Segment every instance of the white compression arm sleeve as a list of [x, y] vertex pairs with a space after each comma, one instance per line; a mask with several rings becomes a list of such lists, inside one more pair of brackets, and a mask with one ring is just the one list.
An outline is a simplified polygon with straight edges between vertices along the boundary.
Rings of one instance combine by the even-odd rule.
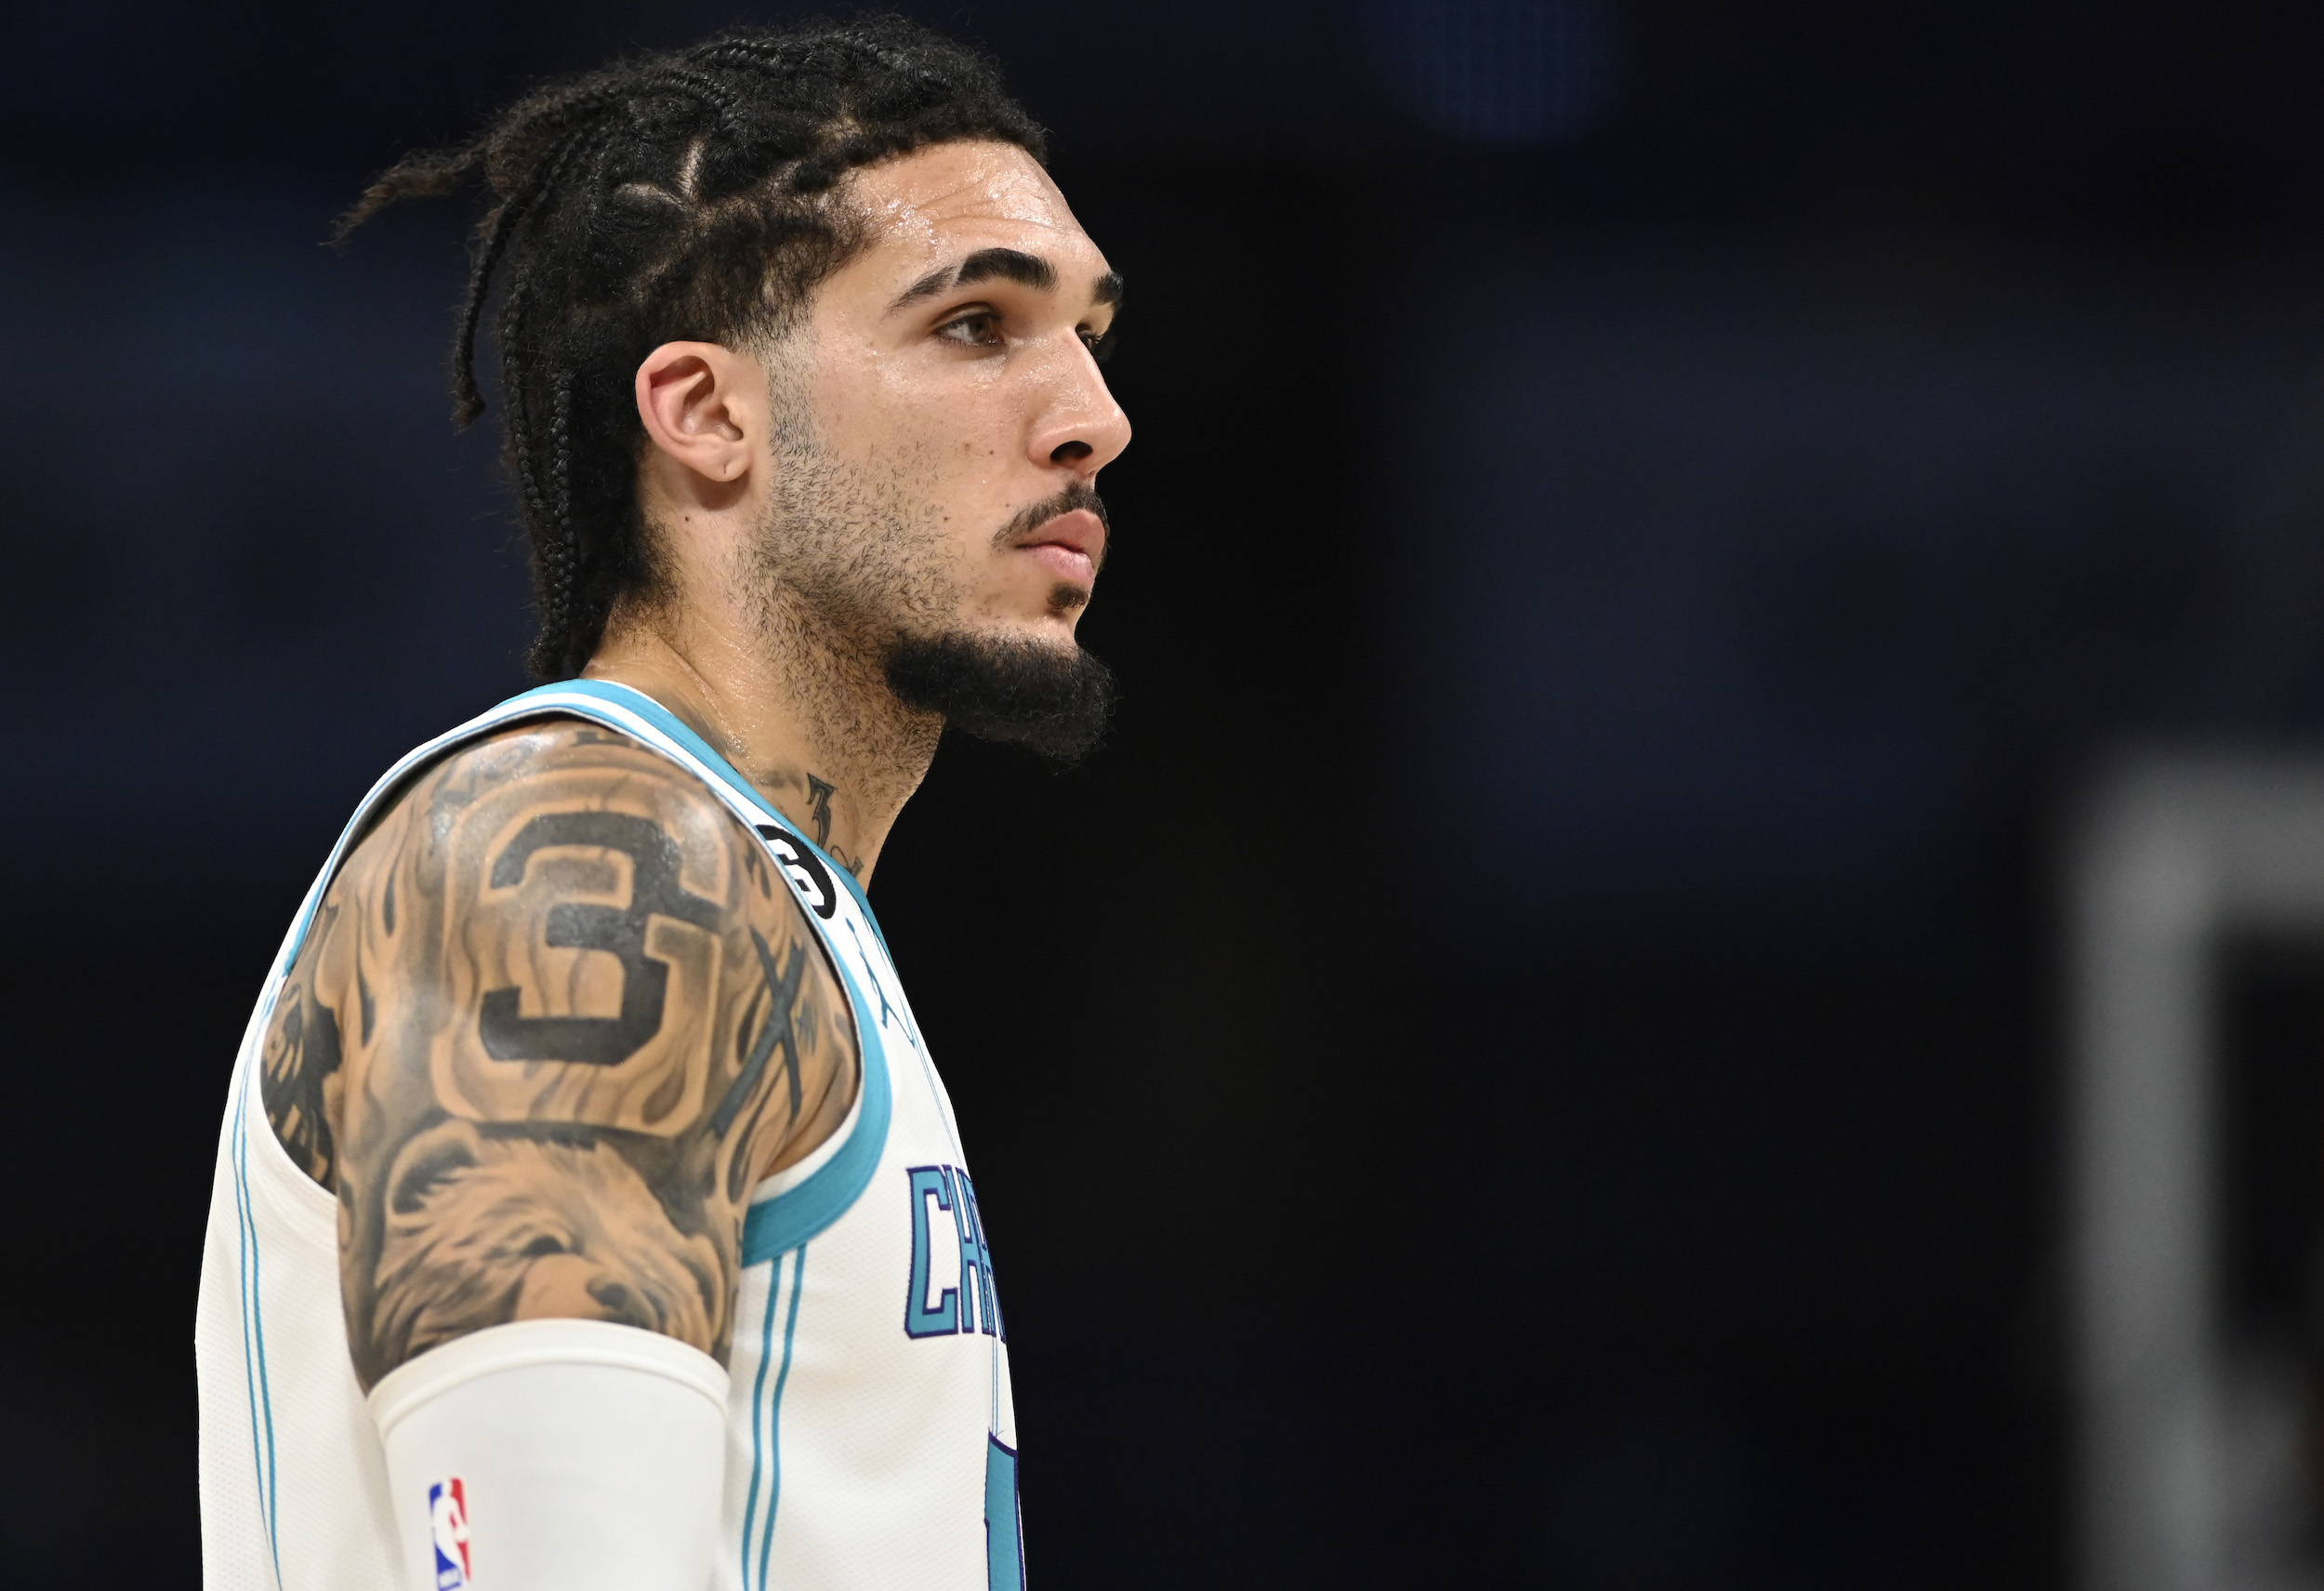
[[600, 1321], [536, 1319], [491, 1328], [428, 1350], [381, 1379], [368, 1399], [384, 1447], [408, 1591], [702, 1591], [711, 1581], [720, 1515], [728, 1377], [713, 1359], [690, 1346], [643, 1330]]

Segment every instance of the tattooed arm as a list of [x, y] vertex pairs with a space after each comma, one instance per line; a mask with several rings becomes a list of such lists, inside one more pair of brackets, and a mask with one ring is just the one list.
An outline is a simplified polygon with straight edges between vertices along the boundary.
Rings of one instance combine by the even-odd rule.
[[854, 1040], [844, 994], [799, 907], [754, 840], [700, 783], [655, 753], [593, 726], [561, 723], [508, 733], [462, 750], [423, 776], [357, 848], [331, 887], [279, 1002], [266, 1042], [261, 1093], [278, 1136], [296, 1160], [338, 1197], [343, 1300], [356, 1371], [364, 1387], [427, 1348], [485, 1327], [530, 1318], [581, 1318], [632, 1323], [725, 1359], [747, 1197], [758, 1179], [811, 1153], [842, 1120], [858, 1081]]

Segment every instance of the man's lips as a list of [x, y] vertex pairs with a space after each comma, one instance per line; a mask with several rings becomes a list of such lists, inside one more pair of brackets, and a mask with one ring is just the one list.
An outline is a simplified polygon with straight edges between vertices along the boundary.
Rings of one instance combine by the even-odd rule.
[[1083, 587], [1092, 584], [1105, 550], [1106, 529], [1097, 515], [1089, 510], [1074, 510], [1045, 522], [1016, 546], [1016, 550], [1026, 551], [1048, 565], [1060, 578]]

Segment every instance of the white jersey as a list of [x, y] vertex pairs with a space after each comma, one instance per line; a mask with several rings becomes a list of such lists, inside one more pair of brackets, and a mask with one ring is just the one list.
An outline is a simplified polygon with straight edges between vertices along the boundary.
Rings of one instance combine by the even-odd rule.
[[653, 748], [693, 773], [764, 841], [847, 986], [862, 1056], [862, 1083], [847, 1120], [825, 1147], [756, 1188], [746, 1219], [733, 1344], [720, 1591], [792, 1586], [831, 1591], [1016, 1591], [1023, 1583], [1009, 1362], [985, 1236], [948, 1098], [931, 1061], [870, 909], [852, 877], [800, 835], [705, 742], [640, 692], [583, 680], [527, 692], [413, 752], [379, 781], [354, 815], [284, 941], [242, 1041], [219, 1146], [196, 1319], [205, 1580], [212, 1591], [407, 1591], [381, 1449], [351, 1364], [340, 1305], [337, 1200], [302, 1172], [275, 1137], [259, 1100], [260, 1048], [275, 1001], [326, 888], [356, 840], [418, 772], [462, 744], [525, 721], [559, 716], [590, 720]]

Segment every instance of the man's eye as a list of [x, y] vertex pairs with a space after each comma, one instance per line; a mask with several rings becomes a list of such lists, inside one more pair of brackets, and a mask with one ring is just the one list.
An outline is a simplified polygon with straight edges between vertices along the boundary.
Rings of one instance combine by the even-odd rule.
[[961, 316], [939, 327], [938, 335], [949, 340], [977, 346], [997, 346], [1002, 341], [999, 316], [992, 311], [978, 311]]
[[1084, 328], [1079, 333], [1080, 338], [1097, 361], [1103, 364], [1112, 353], [1116, 340], [1111, 328], [1102, 334]]

